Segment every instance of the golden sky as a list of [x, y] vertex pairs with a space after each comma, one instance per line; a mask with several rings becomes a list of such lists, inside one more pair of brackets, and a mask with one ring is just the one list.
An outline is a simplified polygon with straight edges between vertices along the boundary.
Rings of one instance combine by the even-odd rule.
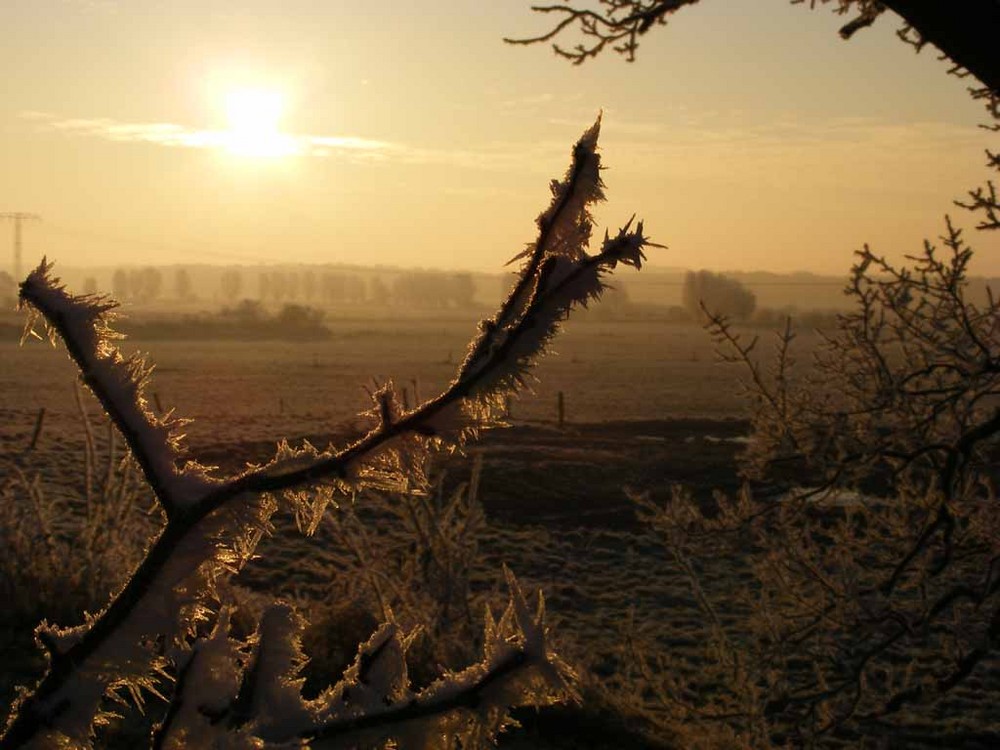
[[836, 34], [843, 18], [779, 0], [703, 0], [648, 36], [634, 65], [609, 55], [578, 68], [554, 57], [546, 47], [506, 47], [501, 37], [539, 32], [546, 22], [529, 11], [529, 0], [426, 0], [422, 2], [361, 3], [333, 0], [5, 0], [0, 11], [0, 59], [5, 75], [0, 122], [0, 211], [35, 211], [45, 219], [25, 230], [25, 265], [46, 254], [61, 264], [331, 262], [496, 270], [534, 237], [533, 220], [548, 200], [548, 179], [563, 175], [572, 143], [603, 108], [602, 144], [609, 198], [597, 218], [613, 230], [636, 212], [654, 240], [670, 245], [652, 258], [653, 266], [844, 274], [862, 242], [892, 257], [919, 250], [923, 237], [939, 235], [948, 211], [970, 227], [969, 238], [979, 250], [974, 272], [1000, 275], [1000, 241], [979, 235], [950, 202], [987, 178], [982, 149], [999, 145], [997, 136], [977, 128], [986, 115], [930, 49], [919, 55], [895, 39], [891, 17], [844, 43]]

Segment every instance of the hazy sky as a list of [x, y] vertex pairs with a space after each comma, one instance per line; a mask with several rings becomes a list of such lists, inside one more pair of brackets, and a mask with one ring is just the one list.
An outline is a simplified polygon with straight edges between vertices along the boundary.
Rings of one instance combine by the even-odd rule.
[[[919, 55], [895, 39], [892, 17], [844, 42], [836, 35], [843, 18], [782, 0], [703, 0], [648, 36], [632, 66], [612, 54], [578, 68], [554, 57], [547, 47], [509, 47], [501, 37], [541, 31], [546, 21], [529, 12], [529, 0], [436, 0], [364, 3], [329, 0], [5, 0], [0, 11], [0, 64], [5, 72], [0, 120], [0, 211], [34, 211], [45, 220], [26, 229], [26, 265], [44, 253], [64, 264], [296, 261], [378, 264], [496, 270], [534, 236], [533, 220], [548, 200], [548, 180], [564, 173], [571, 144], [604, 108], [602, 144], [609, 198], [597, 217], [613, 229], [637, 212], [654, 239], [670, 246], [651, 260], [657, 266], [844, 273], [863, 241], [892, 256], [918, 251], [923, 237], [938, 235], [951, 200], [987, 178], [982, 150], [999, 139], [976, 127], [986, 116], [930, 49]], [[970, 233], [979, 251], [975, 272], [1000, 275], [1000, 242]], [[4, 268], [8, 267], [10, 226], [0, 227]], [[243, 102], [252, 122], [231, 113]]]

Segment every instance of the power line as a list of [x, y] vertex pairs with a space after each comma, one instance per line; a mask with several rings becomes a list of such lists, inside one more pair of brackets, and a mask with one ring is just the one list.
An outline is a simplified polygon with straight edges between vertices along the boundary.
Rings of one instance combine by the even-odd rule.
[[14, 224], [13, 247], [13, 274], [15, 281], [21, 281], [22, 243], [22, 222], [34, 220], [40, 221], [41, 217], [37, 214], [25, 212], [6, 212], [0, 214], [0, 219], [11, 220]]

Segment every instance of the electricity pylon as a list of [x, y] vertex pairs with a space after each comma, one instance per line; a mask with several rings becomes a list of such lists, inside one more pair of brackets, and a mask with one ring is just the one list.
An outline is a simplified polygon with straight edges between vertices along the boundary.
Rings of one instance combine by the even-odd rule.
[[22, 222], [42, 219], [39, 215], [33, 213], [17, 212], [9, 212], [5, 213], [0, 213], [0, 219], [12, 220], [14, 224], [14, 232], [13, 241], [14, 247], [13, 270], [14, 281], [19, 283], [22, 279], [21, 274], [22, 245]]

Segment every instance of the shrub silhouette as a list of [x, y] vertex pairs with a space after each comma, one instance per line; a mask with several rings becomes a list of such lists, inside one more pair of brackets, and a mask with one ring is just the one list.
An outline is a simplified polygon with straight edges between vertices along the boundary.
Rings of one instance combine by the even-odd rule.
[[716, 315], [738, 320], [745, 320], [751, 317], [756, 307], [756, 296], [740, 282], [724, 275], [704, 270], [694, 272], [689, 270], [685, 275], [682, 291], [683, 307], [693, 319], [704, 320], [706, 315]]
[[103, 610], [76, 627], [62, 629], [42, 622], [35, 636], [48, 655], [48, 672], [19, 698], [0, 743], [2, 749], [34, 745], [88, 746], [95, 727], [110, 718], [103, 706], [106, 697], [164, 691], [164, 674], [174, 682], [168, 704], [152, 740], [154, 747], [301, 745], [350, 746], [393, 742], [402, 747], [474, 747], [493, 737], [505, 725], [508, 707], [563, 699], [572, 694], [570, 671], [549, 648], [542, 599], [532, 608], [509, 572], [510, 603], [498, 621], [487, 610], [481, 661], [459, 672], [448, 672], [422, 690], [411, 689], [404, 654], [413, 637], [390, 617], [363, 645], [340, 681], [310, 701], [301, 696], [301, 617], [278, 601], [264, 612], [254, 637], [242, 643], [229, 631], [231, 609], [218, 593], [219, 583], [248, 563], [278, 507], [292, 509], [303, 532], [313, 532], [336, 499], [367, 489], [427, 489], [427, 462], [435, 452], [459, 447], [479, 430], [501, 423], [504, 397], [525, 385], [531, 365], [572, 309], [600, 296], [605, 275], [620, 264], [640, 268], [648, 241], [639, 222], [605, 238], [597, 254], [585, 252], [591, 233], [589, 206], [603, 198], [597, 142], [600, 120], [578, 140], [566, 178], [552, 183], [552, 203], [538, 218], [538, 238], [517, 257], [522, 267], [511, 292], [493, 317], [483, 322], [451, 384], [441, 394], [412, 408], [404, 408], [391, 382], [372, 392], [371, 429], [354, 443], [342, 448], [280, 445], [273, 460], [223, 480], [184, 456], [179, 433], [184, 420], [152, 414], [143, 395], [152, 367], [138, 356], [124, 357], [116, 347], [110, 324], [115, 303], [102, 298], [72, 296], [57, 281], [45, 261], [21, 284], [20, 301], [62, 339], [83, 380], [120, 431], [159, 505], [165, 524], [126, 583]]
[[[636, 495], [640, 513], [660, 534], [673, 559], [687, 577], [704, 622], [708, 655], [691, 681], [678, 677], [693, 672], [640, 639], [633, 640], [632, 662], [653, 701], [646, 703], [652, 722], [684, 726], [706, 746], [755, 748], [851, 740], [892, 731], [906, 711], [920, 710], [926, 742], [935, 742], [927, 712], [992, 669], [1000, 638], [1000, 517], [995, 490], [1000, 432], [1000, 306], [992, 297], [982, 306], [967, 300], [967, 268], [973, 252], [948, 220], [941, 252], [929, 243], [909, 267], [897, 268], [865, 247], [858, 255], [847, 290], [855, 304], [827, 333], [809, 368], [795, 361], [791, 323], [779, 334], [773, 365], [766, 369], [755, 357], [756, 337], [747, 342], [723, 316], [712, 316], [708, 326], [719, 342], [724, 359], [743, 365], [754, 414], [752, 438], [741, 460], [745, 477], [785, 483], [787, 493], [756, 499], [747, 488], [736, 498], [718, 497], [716, 506], [704, 509], [679, 487], [663, 505]], [[737, 590], [713, 590], [700, 573], [724, 560], [731, 580], [746, 580]], [[965, 717], [977, 731], [985, 727], [977, 718]]]

